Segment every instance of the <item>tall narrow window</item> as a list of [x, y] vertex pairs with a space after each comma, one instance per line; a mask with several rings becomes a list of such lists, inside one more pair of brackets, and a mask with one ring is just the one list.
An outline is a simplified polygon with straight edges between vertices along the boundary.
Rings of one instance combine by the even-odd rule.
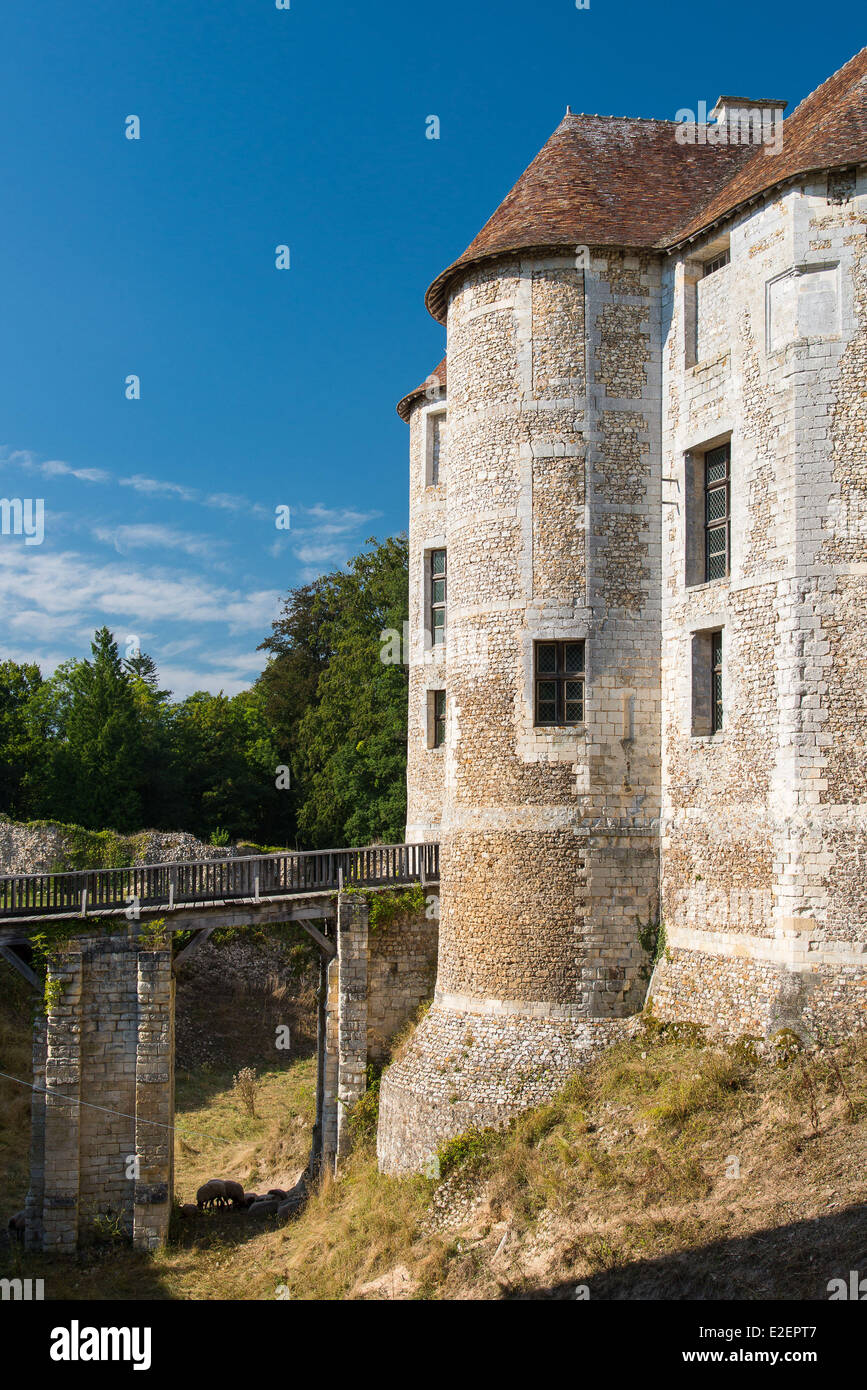
[[428, 486], [435, 486], [440, 484], [447, 434], [446, 412], [431, 413], [428, 418], [429, 442]]
[[432, 715], [433, 725], [431, 742], [434, 748], [442, 747], [445, 742], [446, 718], [446, 690], [437, 690], [432, 692]]
[[715, 733], [721, 731], [723, 727], [723, 683], [722, 660], [722, 629], [710, 633], [711, 703], [711, 732]]
[[538, 642], [534, 644], [535, 724], [540, 727], [578, 724], [584, 722], [585, 648], [584, 640], [568, 642]]
[[722, 732], [724, 719], [723, 659], [723, 629], [694, 631], [691, 644], [692, 678], [692, 707], [691, 732], [693, 736], [708, 736]]
[[443, 644], [445, 640], [446, 588], [447, 581], [446, 570], [446, 549], [440, 549], [430, 552], [430, 599], [432, 642], [434, 646]]
[[728, 576], [730, 572], [730, 443], [708, 451], [705, 457], [705, 580], [710, 581]]

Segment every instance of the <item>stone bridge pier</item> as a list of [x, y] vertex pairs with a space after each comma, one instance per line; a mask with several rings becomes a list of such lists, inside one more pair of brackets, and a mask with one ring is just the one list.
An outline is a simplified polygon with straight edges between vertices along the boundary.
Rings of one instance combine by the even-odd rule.
[[[26, 1247], [69, 1252], [91, 1239], [98, 1228], [116, 1229], [140, 1249], [155, 1250], [167, 1237], [174, 1187], [174, 974], [190, 947], [174, 958], [170, 933], [162, 941], [134, 925], [113, 934], [95, 932], [73, 937], [50, 959], [47, 987], [48, 1008], [35, 1025], [30, 1188], [27, 1199]], [[322, 953], [325, 994], [317, 1103], [322, 1165], [332, 1165], [350, 1149], [349, 1120], [353, 1106], [366, 1087], [368, 1061], [383, 1055], [389, 1037], [432, 991], [436, 967], [436, 921], [399, 921], [372, 934], [367, 895], [354, 892], [339, 894], [324, 932], [306, 923]], [[249, 926], [256, 921], [256, 909], [248, 909]]]

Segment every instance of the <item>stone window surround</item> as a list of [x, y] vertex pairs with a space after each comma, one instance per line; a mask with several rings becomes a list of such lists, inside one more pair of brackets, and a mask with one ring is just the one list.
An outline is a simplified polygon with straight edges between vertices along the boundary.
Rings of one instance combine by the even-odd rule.
[[433, 638], [431, 605], [432, 601], [431, 568], [433, 551], [446, 550], [446, 565], [448, 565], [448, 549], [444, 536], [440, 534], [425, 538], [422, 553], [422, 605], [421, 609], [426, 659], [430, 653], [433, 660], [439, 660], [439, 652], [444, 652], [448, 639], [448, 613], [446, 608], [443, 643], [434, 647]]
[[[687, 633], [689, 639], [688, 658], [690, 665], [689, 690], [686, 713], [686, 730], [692, 743], [717, 746], [725, 742], [729, 683], [729, 643], [727, 636], [731, 630], [727, 615], [723, 610], [703, 614], [688, 624]], [[722, 631], [723, 729], [711, 732], [710, 695], [710, 635]]]
[[433, 429], [433, 417], [439, 416], [447, 417], [447, 407], [443, 399], [439, 399], [422, 408], [424, 486], [424, 488], [444, 487], [444, 460], [440, 458], [440, 467], [439, 482], [435, 484], [431, 481], [432, 475], [434, 430]]
[[[587, 739], [588, 711], [593, 670], [593, 657], [588, 620], [576, 618], [542, 622], [524, 629], [521, 635], [521, 689], [516, 701], [515, 715], [517, 732], [516, 754], [524, 762], [565, 761], [574, 762], [583, 752]], [[585, 692], [584, 723], [567, 726], [535, 727], [535, 691], [534, 644], [541, 641], [583, 641], [585, 645]]]
[[[681, 322], [683, 326], [683, 363], [685, 370], [704, 365], [697, 359], [697, 337], [698, 333], [697, 312], [697, 285], [704, 277], [704, 266], [724, 252], [731, 254], [730, 232], [727, 232], [715, 238], [693, 254], [684, 257], [680, 313]], [[726, 266], [721, 268], [731, 273], [731, 258]]]
[[[683, 502], [683, 532], [682, 536], [683, 574], [683, 586], [689, 593], [727, 583], [736, 571], [737, 538], [734, 518], [737, 489], [736, 476], [737, 450], [733, 430], [729, 428], [692, 444], [682, 452]], [[730, 445], [729, 474], [729, 512], [730, 516], [729, 573], [716, 579], [705, 579], [705, 511], [704, 458], [707, 453], [724, 444]]]

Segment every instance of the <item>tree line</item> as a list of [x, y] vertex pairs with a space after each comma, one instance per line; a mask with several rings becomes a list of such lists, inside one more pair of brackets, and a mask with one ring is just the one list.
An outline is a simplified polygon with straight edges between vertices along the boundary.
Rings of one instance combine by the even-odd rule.
[[289, 591], [271, 631], [259, 645], [266, 654], [264, 669], [251, 688], [231, 697], [199, 691], [180, 701], [161, 686], [157, 664], [145, 652], [123, 657], [113, 634], [105, 626], [95, 633], [89, 658], [72, 658], [44, 677], [37, 664], [0, 660], [0, 812], [15, 820], [49, 819], [126, 833], [142, 829], [185, 830], [212, 842], [243, 839], [264, 845], [311, 848], [403, 840], [405, 813], [407, 678], [405, 666], [380, 661], [382, 630], [401, 629], [407, 618], [407, 540], [402, 536], [368, 544], [346, 567]]

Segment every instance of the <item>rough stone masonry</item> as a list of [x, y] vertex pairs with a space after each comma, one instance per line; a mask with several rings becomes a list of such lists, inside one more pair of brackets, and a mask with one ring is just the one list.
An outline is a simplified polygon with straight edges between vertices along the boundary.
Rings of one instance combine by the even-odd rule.
[[[774, 146], [683, 140], [675, 122], [568, 115], [466, 252], [428, 290], [427, 306], [447, 330], [447, 360], [397, 407], [410, 428], [410, 681], [407, 839], [440, 839], [442, 916], [435, 1004], [409, 1049], [383, 1079], [378, 1143], [384, 1171], [422, 1169], [441, 1142], [471, 1124], [497, 1124], [550, 1093], [646, 1001], [653, 938], [662, 930], [665, 946], [649, 990], [656, 1014], [758, 1036], [789, 1025], [809, 1037], [836, 1036], [867, 1025], [867, 704], [864, 693], [867, 556], [867, 50], [863, 50], [792, 112]], [[583, 643], [583, 671], [561, 685], [560, 705], [540, 675], [559, 644]], [[721, 97], [716, 116], [749, 130], [751, 101]], [[445, 603], [445, 642], [432, 643], [432, 610]], [[758, 101], [777, 121], [786, 104]]]

